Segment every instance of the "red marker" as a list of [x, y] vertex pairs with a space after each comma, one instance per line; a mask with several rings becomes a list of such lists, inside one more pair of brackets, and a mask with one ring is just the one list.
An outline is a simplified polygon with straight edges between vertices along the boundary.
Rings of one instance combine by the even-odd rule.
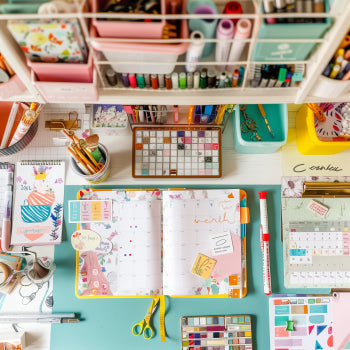
[[267, 192], [259, 192], [260, 204], [260, 217], [261, 221], [260, 230], [260, 239], [261, 247], [263, 258], [263, 272], [264, 288], [264, 292], [267, 296], [271, 294], [271, 280], [270, 269], [269, 246], [268, 220], [267, 211], [266, 198]]

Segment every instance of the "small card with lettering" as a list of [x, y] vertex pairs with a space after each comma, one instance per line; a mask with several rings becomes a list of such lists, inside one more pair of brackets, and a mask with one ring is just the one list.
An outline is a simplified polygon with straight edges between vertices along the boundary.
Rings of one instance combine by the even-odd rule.
[[216, 260], [199, 253], [192, 267], [191, 272], [194, 274], [206, 279], [208, 279], [216, 263]]
[[233, 248], [231, 234], [228, 232], [224, 232], [220, 233], [214, 234], [210, 236], [211, 247], [212, 255], [214, 256], [218, 255], [225, 254], [233, 253]]
[[108, 222], [112, 220], [112, 200], [93, 200], [89, 201], [73, 200], [69, 200], [69, 223], [77, 223], [100, 222]]
[[73, 233], [71, 237], [71, 243], [74, 249], [80, 251], [89, 251], [93, 250], [99, 246], [101, 241], [101, 238], [99, 234], [94, 231], [90, 230], [78, 230]]

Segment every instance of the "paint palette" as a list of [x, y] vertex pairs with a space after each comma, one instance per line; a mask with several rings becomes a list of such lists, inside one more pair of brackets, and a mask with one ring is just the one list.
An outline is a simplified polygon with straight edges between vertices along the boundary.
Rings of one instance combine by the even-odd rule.
[[137, 127], [133, 129], [133, 166], [132, 173], [133, 177], [151, 178], [152, 177], [162, 177], [215, 178], [221, 177], [221, 129], [217, 127], [193, 127], [189, 128], [181, 127]]
[[333, 349], [332, 308], [332, 297], [328, 296], [317, 296], [297, 295], [293, 296], [282, 295], [269, 298], [270, 322], [270, 349], [280, 350], [289, 349], [287, 350], [318, 349]]
[[224, 315], [220, 316], [202, 316], [182, 317], [181, 320], [182, 346], [182, 350], [252, 350], [252, 342], [251, 317], [247, 315]]

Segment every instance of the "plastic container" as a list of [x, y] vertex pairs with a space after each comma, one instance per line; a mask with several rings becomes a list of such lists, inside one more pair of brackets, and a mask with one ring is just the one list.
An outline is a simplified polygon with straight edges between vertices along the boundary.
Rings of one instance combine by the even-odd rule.
[[110, 155], [108, 151], [105, 146], [99, 143], [99, 149], [105, 159], [105, 164], [103, 168], [98, 172], [94, 174], [90, 175], [85, 175], [81, 170], [77, 164], [75, 159], [71, 156], [70, 159], [70, 168], [71, 166], [73, 172], [89, 183], [93, 184], [97, 184], [102, 182], [107, 179], [108, 176], [110, 172], [111, 161], [110, 160]]
[[26, 87], [25, 86], [17, 75], [14, 75], [6, 82], [0, 84], [0, 98], [5, 99], [7, 99], [11, 97], [11, 96], [15, 96], [25, 91]]
[[[164, 19], [152, 22], [140, 21], [112, 20], [113, 19], [105, 20], [100, 20], [97, 18], [93, 18], [92, 21], [93, 26], [95, 27], [100, 37], [115, 38], [127, 38], [158, 39], [162, 38], [163, 30], [165, 23]], [[109, 1], [110, 0], [92, 0], [92, 13], [102, 12], [102, 10]], [[161, 14], [166, 14], [166, 0], [160, 0], [161, 8]]]
[[31, 75], [32, 81], [47, 103], [48, 102], [63, 102], [61, 101], [70, 102], [95, 101], [98, 99], [97, 80], [97, 74], [95, 70], [93, 74], [93, 79], [90, 83], [67, 82], [55, 82], [39, 81], [36, 76], [32, 70]]
[[71, 82], [88, 83], [92, 81], [93, 77], [93, 57], [91, 51], [89, 54], [87, 63], [56, 63], [36, 62], [32, 62], [27, 57], [27, 64], [35, 73], [38, 79], [43, 81], [50, 82]]
[[299, 152], [305, 155], [326, 155], [335, 154], [343, 151], [350, 148], [350, 141], [321, 141], [317, 136], [315, 128], [315, 120], [314, 113], [305, 105], [303, 105], [297, 114], [296, 119], [296, 138], [297, 148]]
[[[258, 39], [311, 39], [322, 38], [331, 25], [331, 21], [330, 18], [326, 18], [324, 23], [283, 23], [267, 24], [262, 20], [258, 34]], [[295, 42], [285, 42], [282, 40], [279, 42], [256, 42], [253, 51], [252, 60], [257, 61], [305, 60], [308, 56], [316, 44], [312, 42], [307, 43]]]
[[320, 76], [317, 80], [309, 94], [313, 96], [325, 98], [335, 98], [343, 95], [350, 91], [350, 80], [345, 81], [333, 79], [324, 76]]
[[[236, 105], [235, 110], [235, 114], [233, 119], [234, 133], [234, 147], [237, 153], [252, 154], [263, 154], [272, 153], [278, 150], [281, 146], [285, 144], [287, 140], [288, 130], [288, 113], [286, 104], [264, 104], [263, 107], [268, 121], [274, 135], [273, 139], [269, 132], [257, 105], [247, 105], [246, 112], [249, 118], [253, 119], [256, 123], [259, 136], [261, 137], [262, 141], [251, 140], [252, 133], [242, 133], [241, 126], [245, 121], [242, 112], [239, 108], [239, 106], [243, 107], [243, 105]], [[244, 125], [245, 130], [247, 129]]]
[[[118, 42], [110, 39], [107, 41], [102, 41], [104, 39], [94, 40], [95, 33], [91, 39], [91, 46], [98, 51], [103, 53], [107, 60], [111, 62], [111, 66], [116, 72], [123, 73], [161, 74], [170, 74], [174, 69], [179, 55], [184, 54], [187, 50], [189, 43], [165, 44], [137, 43]], [[182, 20], [181, 25], [181, 38], [188, 38], [189, 34], [186, 20]], [[183, 3], [183, 11], [185, 14], [186, 8], [186, 0]], [[137, 64], [125, 63], [117, 63], [120, 62], [137, 62]], [[166, 64], [158, 64], [160, 62]]]

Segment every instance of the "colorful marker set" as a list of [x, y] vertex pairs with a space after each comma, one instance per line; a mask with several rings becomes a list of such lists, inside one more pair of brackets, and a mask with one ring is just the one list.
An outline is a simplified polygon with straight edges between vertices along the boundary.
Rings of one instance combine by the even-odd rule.
[[[160, 89], [165, 89], [169, 90], [174, 89], [195, 89], [218, 88], [223, 88], [238, 87], [242, 85], [244, 74], [244, 70], [243, 66], [238, 68], [234, 69], [233, 73], [228, 73], [224, 71], [219, 74], [217, 74], [216, 70], [211, 68], [204, 68], [200, 71], [190, 72], [174, 72], [170, 74], [145, 74], [123, 73], [121, 75], [121, 80], [125, 88], [151, 88], [155, 90]], [[115, 86], [118, 81], [117, 73], [110, 69], [106, 72], [112, 71], [111, 76], [113, 72], [115, 74], [112, 80], [107, 73], [106, 75], [107, 79], [111, 86]]]
[[181, 317], [182, 350], [248, 350], [252, 350], [252, 342], [251, 317], [247, 315], [226, 315], [221, 316], [203, 316]]
[[221, 177], [221, 129], [217, 127], [210, 128], [194, 127], [190, 128], [166, 127], [149, 127], [145, 128], [137, 127], [133, 129], [133, 162], [132, 173], [133, 177], [141, 177], [145, 178], [158, 177], [203, 177], [214, 178]]
[[[263, 0], [264, 12], [268, 14], [273, 13], [299, 13], [303, 16], [305, 16], [305, 13], [321, 13], [325, 11], [325, 0]], [[267, 24], [283, 23], [301, 23], [324, 22], [324, 18], [276, 18], [267, 18], [266, 21]]]
[[346, 37], [343, 40], [340, 46], [333, 57], [324, 70], [322, 74], [327, 77], [334, 79], [341, 80], [345, 81], [350, 79], [350, 31]]
[[290, 87], [297, 86], [303, 79], [305, 71], [305, 64], [285, 65], [278, 65], [258, 64], [254, 66], [254, 70], [251, 75], [252, 75], [252, 79], [250, 85], [255, 88], [258, 87]]

